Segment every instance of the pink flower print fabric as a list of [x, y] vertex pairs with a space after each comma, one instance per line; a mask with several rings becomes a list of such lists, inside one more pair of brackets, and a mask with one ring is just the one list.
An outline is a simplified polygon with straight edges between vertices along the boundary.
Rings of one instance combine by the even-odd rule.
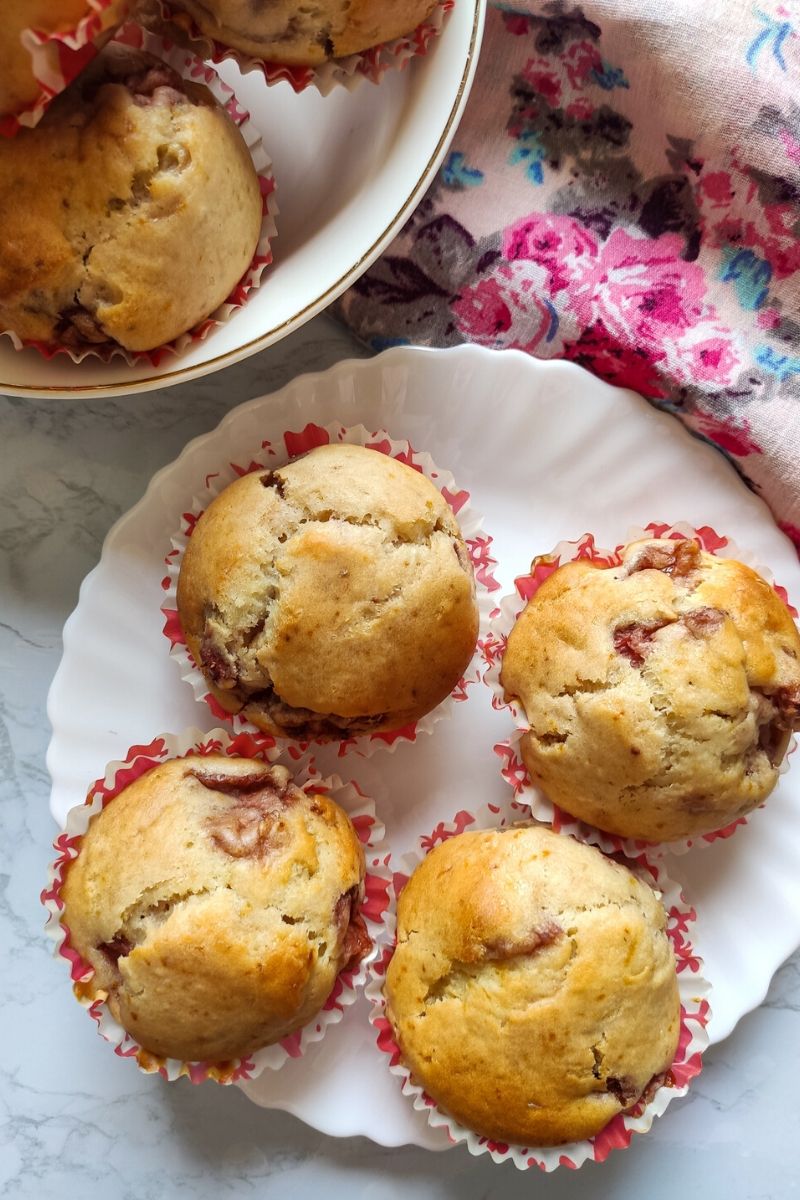
[[446, 346], [466, 342], [574, 361], [616, 385], [632, 387], [730, 456], [800, 549], [800, 4], [792, 0], [608, 0], [521, 2], [491, 7], [474, 90], [449, 154], [431, 190], [388, 251], [337, 304], [338, 315], [375, 349], [406, 343]]

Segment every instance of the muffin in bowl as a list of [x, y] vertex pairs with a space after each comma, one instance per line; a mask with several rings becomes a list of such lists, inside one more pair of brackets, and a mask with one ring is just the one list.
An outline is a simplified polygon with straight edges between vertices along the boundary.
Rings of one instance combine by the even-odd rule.
[[195, 526], [181, 564], [177, 593], [178, 612], [189, 649], [218, 703], [229, 713], [238, 713], [274, 736], [333, 740], [404, 727], [437, 706], [457, 684], [473, 654], [479, 626], [474, 579], [467, 549], [453, 513], [433, 484], [417, 471], [375, 450], [343, 444], [324, 445], [274, 471], [250, 473], [231, 484], [213, 501]]
[[[41, 95], [41, 87], [34, 74], [30, 51], [23, 44], [21, 35], [27, 30], [56, 35], [70, 33], [94, 10], [88, 0], [5, 0], [2, 11], [3, 33], [0, 39], [0, 118], [18, 113], [33, 105]], [[129, 0], [114, 0], [98, 20], [98, 29], [92, 29], [91, 35], [96, 44], [100, 39], [107, 39], [124, 18]]]
[[363, 958], [371, 943], [358, 907], [364, 875], [363, 851], [345, 811], [324, 795], [309, 793], [294, 785], [286, 768], [220, 755], [171, 759], [128, 785], [92, 820], [62, 885], [63, 915], [72, 947], [95, 970], [88, 986], [94, 999], [105, 995], [114, 1016], [145, 1051], [184, 1061], [225, 1062], [273, 1043], [305, 1025], [323, 1007], [341, 970]]
[[624, 548], [621, 565], [603, 566], [582, 559], [559, 567], [536, 591], [510, 633], [500, 679], [508, 698], [520, 702], [530, 728], [522, 736], [519, 748], [532, 779], [566, 812], [610, 833], [656, 842], [671, 841], [723, 828], [761, 804], [774, 788], [793, 728], [800, 726], [800, 634], [775, 590], [749, 566], [705, 552], [692, 540], [647, 539]]
[[112, 43], [53, 103], [38, 126], [0, 143], [0, 329], [14, 332], [20, 339], [78, 351], [100, 347], [142, 352], [164, 345], [196, 326], [224, 302], [251, 263], [260, 235], [262, 208], [258, 178], [246, 144], [231, 120], [204, 86], [182, 79], [167, 65], [149, 55]]
[[385, 976], [386, 1015], [410, 1075], [447, 1114], [484, 1137], [521, 1146], [556, 1145], [592, 1137], [614, 1117], [650, 1095], [670, 1068], [679, 1042], [680, 1006], [674, 957], [666, 931], [666, 914], [655, 893], [629, 871], [592, 848], [537, 825], [459, 834], [436, 847], [416, 869], [398, 898], [396, 947]]
[[319, 0], [315, 4], [299, 5], [291, 0], [276, 0], [268, 4], [255, 4], [247, 0], [177, 0], [173, 7], [186, 10], [204, 34], [222, 44], [266, 60], [291, 65], [316, 66], [330, 59], [352, 55], [412, 32], [428, 17], [436, 6], [437, 0], [404, 0], [400, 3], [388, 4], [381, 0]]

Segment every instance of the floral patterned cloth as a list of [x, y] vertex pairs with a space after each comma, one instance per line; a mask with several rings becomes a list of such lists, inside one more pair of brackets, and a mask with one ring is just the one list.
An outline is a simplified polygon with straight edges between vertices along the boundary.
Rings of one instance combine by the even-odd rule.
[[452, 148], [430, 191], [390, 249], [337, 304], [338, 315], [375, 348], [408, 343], [448, 346], [467, 341], [575, 361], [612, 383], [633, 388], [726, 452], [800, 548], [800, 1], [787, 0], [589, 0], [530, 3], [490, 8], [475, 86]]

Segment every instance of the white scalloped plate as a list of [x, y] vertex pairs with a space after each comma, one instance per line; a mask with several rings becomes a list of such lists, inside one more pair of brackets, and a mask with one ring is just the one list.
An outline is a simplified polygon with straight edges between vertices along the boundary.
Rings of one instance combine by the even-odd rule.
[[16, 352], [8, 338], [0, 338], [0, 393], [29, 396], [91, 396], [120, 395], [184, 382], [243, 359], [286, 336], [330, 304], [370, 266], [415, 209], [444, 157], [464, 109], [476, 70], [483, 29], [486, 0], [459, 0], [426, 53], [400, 71], [389, 71], [379, 86], [363, 83], [353, 93], [340, 86], [324, 98], [313, 87], [297, 96], [286, 82], [267, 88], [259, 71], [242, 75], [231, 61], [216, 68], [250, 114], [273, 164], [280, 212], [277, 237], [272, 241], [273, 260], [260, 287], [231, 319], [177, 356], [169, 355], [155, 368], [146, 363], [131, 368], [119, 357], [106, 364], [90, 356], [78, 365], [61, 354], [48, 361], [32, 349]]
[[[503, 595], [534, 554], [591, 529], [601, 544], [616, 544], [630, 526], [657, 520], [710, 524], [756, 554], [799, 603], [800, 565], [763, 503], [747, 490], [723, 457], [632, 393], [611, 388], [571, 364], [539, 362], [515, 351], [497, 353], [470, 346], [447, 351], [397, 349], [368, 361], [342, 363], [325, 374], [303, 376], [278, 393], [251, 401], [230, 413], [216, 430], [190, 443], [178, 460], [154, 476], [144, 498], [108, 533], [100, 563], [82, 585], [79, 603], [64, 629], [64, 654], [48, 698], [53, 734], [48, 753], [54, 816], [59, 822], [106, 763], [162, 730], [214, 725], [214, 718], [177, 676], [161, 627], [161, 579], [171, 531], [205, 476], [221, 461], [240, 461], [276, 432], [334, 420], [382, 428], [426, 451], [472, 493], [493, 541]], [[738, 836], [681, 858], [669, 856], [667, 868], [698, 908], [696, 943], [713, 986], [710, 1040], [719, 1041], [763, 998], [775, 969], [800, 943], [800, 768], [796, 764]], [[509, 715], [491, 709], [489, 688], [476, 684], [467, 700], [425, 740], [367, 760], [337, 762], [330, 748], [330, 768], [355, 776], [374, 797], [394, 852], [406, 852], [422, 829], [505, 793], [493, 745], [511, 732]], [[376, 1047], [363, 998], [348, 1012], [338, 1031], [289, 1068], [244, 1087], [254, 1102], [294, 1112], [316, 1128], [336, 1136], [363, 1134], [382, 1144], [447, 1145], [442, 1131], [430, 1130], [402, 1096]]]

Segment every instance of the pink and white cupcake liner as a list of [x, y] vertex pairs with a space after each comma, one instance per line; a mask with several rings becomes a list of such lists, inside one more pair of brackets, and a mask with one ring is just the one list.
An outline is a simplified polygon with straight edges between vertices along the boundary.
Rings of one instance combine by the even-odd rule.
[[32, 29], [25, 29], [20, 37], [23, 45], [30, 55], [32, 72], [40, 88], [40, 94], [33, 103], [14, 114], [0, 117], [0, 136], [12, 136], [22, 128], [36, 126], [54, 97], [66, 88], [88, 64], [109, 38], [115, 25], [123, 22], [130, 0], [88, 0], [88, 13], [73, 29], [51, 32]]
[[252, 71], [261, 71], [268, 86], [285, 81], [297, 94], [313, 86], [325, 97], [338, 85], [353, 90], [365, 80], [378, 84], [388, 70], [403, 70], [412, 58], [427, 55], [431, 41], [440, 34], [446, 15], [454, 8], [455, 0], [440, 0], [429, 17], [410, 33], [357, 54], [329, 61], [317, 66], [295, 66], [267, 61], [221, 44], [203, 33], [188, 13], [176, 9], [165, 0], [149, 0], [143, 11], [143, 19], [150, 25], [187, 44], [197, 56], [217, 64], [229, 60], [235, 62], [243, 74]]
[[40, 896], [49, 916], [44, 930], [54, 941], [54, 954], [69, 963], [75, 996], [97, 1023], [98, 1031], [119, 1057], [134, 1059], [143, 1073], [157, 1073], [170, 1082], [186, 1075], [194, 1084], [210, 1079], [225, 1084], [254, 1079], [266, 1069], [278, 1070], [291, 1060], [302, 1056], [310, 1045], [321, 1040], [329, 1028], [339, 1023], [366, 983], [370, 962], [376, 957], [388, 935], [385, 925], [390, 886], [390, 855], [384, 842], [385, 828], [376, 815], [373, 801], [362, 793], [355, 781], [344, 782], [336, 775], [321, 777], [312, 757], [291, 750], [282, 760], [291, 769], [296, 783], [305, 790], [329, 794], [348, 815], [365, 850], [366, 874], [359, 908], [373, 943], [371, 951], [353, 968], [341, 971], [323, 1008], [307, 1025], [278, 1042], [240, 1059], [222, 1063], [189, 1062], [157, 1056], [142, 1048], [113, 1017], [105, 999], [91, 999], [92, 969], [70, 944], [69, 928], [61, 921], [64, 904], [61, 891], [70, 863], [79, 855], [81, 842], [93, 817], [135, 780], [160, 763], [172, 758], [218, 754], [261, 759], [269, 763], [277, 762], [279, 751], [273, 738], [261, 733], [189, 729], [178, 735], [161, 734], [146, 745], [132, 746], [123, 760], [110, 763], [103, 778], [90, 787], [85, 802], [69, 810], [63, 831], [54, 841], [57, 858], [50, 867], [48, 885]]
[[[521, 704], [507, 700], [499, 678], [509, 633], [528, 602], [547, 578], [565, 562], [585, 560], [608, 566], [620, 565], [622, 548], [630, 542], [650, 537], [697, 540], [702, 549], [719, 557], [733, 559], [752, 567], [772, 586], [795, 620], [799, 613], [790, 603], [786, 590], [777, 584], [768, 568], [757, 563], [755, 556], [708, 526], [694, 527], [684, 521], [674, 525], [652, 522], [644, 528], [630, 528], [624, 541], [611, 550], [597, 547], [592, 534], [588, 533], [573, 541], [561, 541], [551, 552], [534, 557], [529, 572], [516, 578], [514, 593], [503, 597], [491, 616], [489, 633], [479, 646], [485, 666], [483, 678], [493, 693], [493, 708], [510, 710], [515, 726], [512, 735], [493, 748], [502, 761], [502, 775], [513, 788], [518, 814], [527, 813], [556, 830], [595, 845], [607, 854], [622, 853], [632, 858], [644, 852], [657, 856], [667, 851], [679, 855], [691, 849], [704, 847], [731, 836], [749, 820], [747, 816], [740, 817], [721, 829], [666, 843], [652, 843], [638, 839], [626, 838], [600, 830], [570, 815], [553, 803], [542, 790], [531, 781], [520, 750], [520, 741], [530, 727]], [[796, 744], [794, 738], [778, 772], [785, 773]]]
[[[230, 721], [237, 730], [255, 728], [242, 714], [230, 715], [215, 700], [189, 652], [177, 613], [177, 586], [183, 554], [197, 522], [208, 504], [227, 486], [237, 478], [254, 471], [277, 468], [321, 445], [340, 443], [363, 446], [384, 453], [419, 471], [434, 483], [457, 516], [473, 565], [480, 618], [479, 639], [488, 635], [492, 596], [500, 587], [492, 574], [497, 562], [491, 556], [492, 537], [482, 532], [483, 517], [474, 508], [469, 491], [458, 489], [452, 475], [436, 466], [428, 453], [415, 451], [406, 440], [392, 438], [385, 430], [371, 432], [362, 425], [346, 427], [335, 421], [324, 426], [309, 423], [300, 431], [279, 431], [267, 428], [259, 432], [260, 443], [254, 443], [254, 457], [248, 462], [221, 463], [218, 471], [197, 482], [200, 486], [182, 515], [181, 528], [171, 536], [171, 548], [164, 561], [168, 572], [162, 580], [164, 633], [170, 643], [170, 653], [180, 668], [182, 678], [191, 685], [196, 699], [206, 702], [215, 717]], [[480, 681], [481, 657], [478, 647], [471, 662], [450, 697], [421, 719], [400, 729], [348, 738], [337, 744], [339, 757], [354, 752], [366, 758], [382, 747], [392, 752], [402, 742], [415, 742], [420, 735], [430, 733], [437, 722], [452, 714], [454, 704], [466, 700], [468, 687]], [[303, 748], [313, 743], [301, 742]]]
[[612, 1150], [628, 1148], [635, 1133], [646, 1133], [674, 1098], [686, 1095], [691, 1080], [702, 1070], [702, 1056], [709, 1043], [706, 1029], [711, 1013], [707, 997], [711, 987], [702, 974], [703, 963], [694, 950], [691, 938], [696, 913], [676, 883], [669, 878], [662, 862], [642, 854], [628, 860], [618, 859], [659, 893], [667, 913], [667, 932], [675, 955], [681, 1010], [681, 1024], [677, 1052], [664, 1081], [646, 1102], [641, 1101], [631, 1110], [617, 1115], [593, 1138], [553, 1147], [519, 1146], [494, 1141], [466, 1128], [439, 1107], [412, 1078], [409, 1068], [404, 1064], [387, 1015], [383, 986], [396, 941], [396, 900], [412, 872], [434, 846], [468, 829], [495, 828], [518, 822], [519, 816], [512, 804], [488, 806], [476, 813], [460, 811], [451, 823], [440, 823], [428, 836], [420, 839], [418, 852], [402, 856], [401, 869], [393, 872], [386, 923], [389, 939], [372, 963], [365, 993], [371, 1007], [369, 1019], [377, 1031], [377, 1047], [389, 1058], [389, 1071], [401, 1081], [402, 1091], [433, 1128], [443, 1128], [452, 1144], [464, 1144], [473, 1156], [488, 1154], [495, 1163], [510, 1161], [521, 1171], [535, 1166], [548, 1173], [560, 1167], [578, 1168], [587, 1161], [604, 1162]]
[[250, 266], [225, 301], [197, 326], [170, 342], [149, 351], [131, 352], [119, 346], [86, 347], [78, 351], [44, 342], [20, 339], [12, 330], [0, 330], [0, 336], [8, 336], [17, 351], [33, 346], [46, 360], [66, 353], [76, 364], [91, 356], [106, 362], [122, 357], [129, 366], [146, 363], [157, 367], [168, 355], [179, 355], [192, 345], [205, 340], [214, 329], [226, 322], [246, 301], [251, 292], [260, 287], [265, 269], [272, 261], [271, 241], [277, 234], [275, 220], [279, 212], [271, 161], [248, 111], [239, 104], [232, 89], [222, 81], [214, 70], [190, 52], [130, 22], [116, 33], [114, 43], [144, 51], [162, 60], [184, 79], [206, 86], [237, 127], [247, 146], [258, 177], [262, 203], [262, 220], [259, 240]]

